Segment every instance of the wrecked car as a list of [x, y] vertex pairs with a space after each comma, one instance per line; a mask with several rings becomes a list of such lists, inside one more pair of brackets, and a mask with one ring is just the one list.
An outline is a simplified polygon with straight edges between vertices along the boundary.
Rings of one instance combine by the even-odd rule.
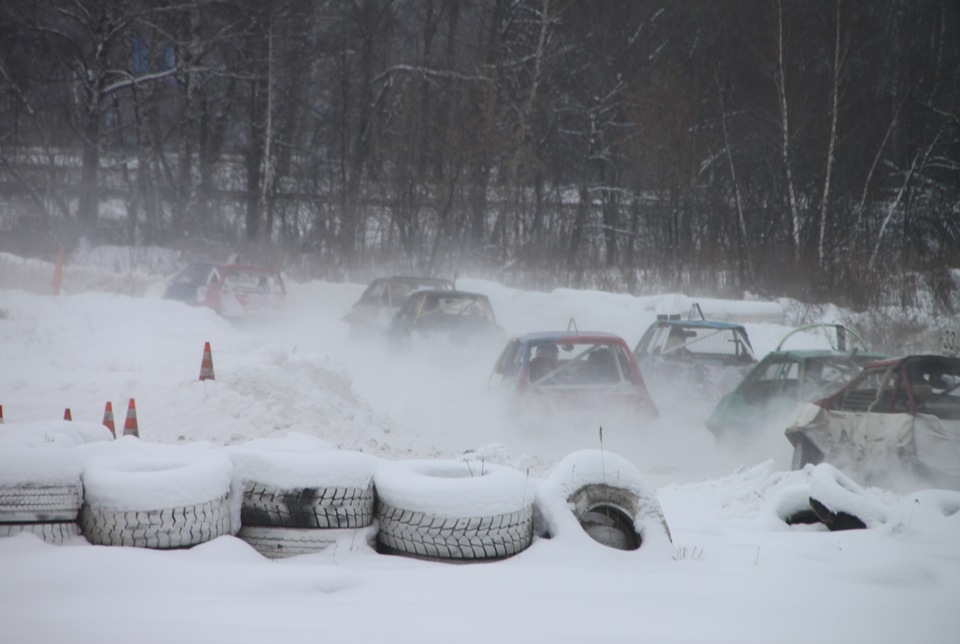
[[447, 350], [452, 347], [465, 348], [480, 348], [489, 343], [502, 342], [504, 336], [502, 328], [498, 325], [488, 297], [482, 294], [463, 291], [442, 289], [417, 291], [411, 294], [403, 306], [393, 317], [386, 331], [387, 338], [396, 349], [405, 350], [418, 347], [440, 350]]
[[651, 419], [658, 417], [658, 411], [645, 386], [641, 372], [627, 343], [617, 335], [600, 332], [567, 332], [530, 333], [512, 338], [500, 354], [489, 380], [491, 389], [506, 392], [512, 405], [522, 413], [544, 413], [616, 409], [640, 418]]
[[664, 389], [664, 396], [679, 385], [685, 390], [695, 389], [702, 398], [715, 400], [738, 384], [757, 361], [744, 325], [729, 322], [703, 319], [681, 319], [677, 316], [660, 316], [646, 331], [634, 349], [635, 358], [646, 381], [657, 395], [657, 389]]
[[868, 484], [888, 483], [902, 473], [937, 487], [960, 489], [960, 358], [937, 355], [911, 355], [894, 359], [873, 362], [839, 391], [813, 404], [805, 405], [785, 433], [793, 448], [793, 469], [824, 462], [857, 474]]
[[384, 333], [395, 315], [407, 301], [412, 293], [421, 290], [454, 290], [454, 285], [452, 281], [440, 278], [417, 276], [393, 276], [377, 278], [371, 282], [343, 320], [349, 324], [351, 337], [358, 338], [379, 336]]
[[277, 311], [285, 302], [287, 296], [284, 281], [279, 271], [271, 268], [246, 264], [197, 261], [187, 265], [171, 279], [164, 293], [164, 298], [180, 301], [191, 305], [208, 307], [225, 317], [239, 319], [253, 317]]
[[[865, 364], [888, 356], [863, 350], [864, 342], [855, 332], [841, 325], [806, 325], [788, 333], [781, 341], [776, 350], [769, 353], [753, 367], [736, 388], [721, 399], [706, 422], [707, 429], [720, 441], [749, 441], [773, 427], [778, 431], [788, 425], [796, 410], [798, 404], [818, 400], [837, 391], [859, 373]], [[815, 329], [823, 329], [832, 333], [829, 349], [784, 349], [786, 341], [796, 334]]]

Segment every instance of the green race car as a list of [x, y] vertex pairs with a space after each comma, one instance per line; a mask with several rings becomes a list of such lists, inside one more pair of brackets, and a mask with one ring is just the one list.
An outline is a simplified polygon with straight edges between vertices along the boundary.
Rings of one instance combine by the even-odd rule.
[[[862, 350], [864, 343], [858, 335], [840, 325], [809, 325], [795, 330], [783, 338], [775, 351], [769, 353], [750, 371], [733, 391], [722, 398], [706, 422], [706, 426], [718, 440], [731, 442], [748, 441], [767, 431], [781, 432], [790, 422], [798, 404], [822, 399], [836, 392], [852, 379], [868, 363], [888, 356]], [[784, 350], [785, 341], [792, 335], [813, 328], [832, 328], [837, 339], [831, 341], [831, 349], [802, 350]], [[858, 340], [854, 349], [848, 349], [847, 334]]]

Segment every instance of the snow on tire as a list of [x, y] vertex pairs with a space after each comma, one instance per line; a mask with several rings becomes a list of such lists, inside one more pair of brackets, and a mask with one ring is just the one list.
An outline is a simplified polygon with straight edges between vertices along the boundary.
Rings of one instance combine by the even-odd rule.
[[82, 487], [79, 478], [74, 484], [27, 484], [15, 486], [0, 486], [0, 523], [25, 522], [47, 522], [76, 521], [82, 502]]
[[230, 450], [229, 454], [234, 466], [234, 486], [241, 489], [240, 523], [244, 526], [260, 526], [327, 529], [358, 528], [370, 525], [374, 514], [373, 475], [377, 460], [373, 457], [362, 453], [332, 449], [320, 442], [304, 436], [292, 436], [282, 440], [259, 440]]
[[80, 536], [80, 528], [76, 522], [22, 523], [0, 524], [0, 538], [15, 536], [22, 533], [32, 534], [39, 537], [44, 541], [51, 544], [59, 545], [76, 536]]
[[131, 546], [159, 549], [186, 548], [232, 533], [228, 498], [232, 477], [232, 464], [226, 456], [204, 446], [189, 447], [142, 444], [136, 439], [127, 437], [117, 441], [114, 448], [88, 460], [83, 471], [84, 503], [80, 513], [80, 526], [85, 537], [95, 545]]
[[342, 545], [348, 551], [355, 551], [362, 546], [373, 547], [376, 540], [376, 530], [371, 527], [356, 529], [336, 529], [290, 528], [250, 526], [244, 525], [237, 535], [261, 554], [272, 559], [315, 553], [330, 547], [338, 548]]
[[438, 460], [397, 462], [383, 465], [376, 471], [378, 546], [382, 552], [440, 561], [477, 561], [502, 559], [519, 553], [531, 544], [533, 533], [533, 493], [527, 476], [510, 467], [473, 460], [467, 461]]
[[0, 538], [25, 532], [34, 534], [49, 543], [59, 544], [80, 533], [76, 522], [82, 501], [81, 463], [72, 453], [60, 447], [47, 448], [7, 449], [0, 451]]
[[810, 504], [822, 523], [832, 531], [877, 527], [887, 521], [887, 513], [881, 502], [838, 469], [828, 464], [823, 463], [814, 467], [811, 474], [810, 491]]
[[537, 530], [540, 535], [549, 538], [564, 533], [584, 535], [601, 544], [621, 550], [637, 550], [672, 552], [671, 536], [654, 488], [650, 485], [636, 467], [620, 456], [598, 450], [584, 450], [570, 454], [559, 462], [537, 490]]
[[241, 521], [241, 525], [328, 529], [365, 527], [372, 522], [374, 510], [374, 491], [372, 481], [365, 488], [355, 487], [309, 487], [289, 489], [279, 489], [254, 481], [247, 481], [244, 488]]

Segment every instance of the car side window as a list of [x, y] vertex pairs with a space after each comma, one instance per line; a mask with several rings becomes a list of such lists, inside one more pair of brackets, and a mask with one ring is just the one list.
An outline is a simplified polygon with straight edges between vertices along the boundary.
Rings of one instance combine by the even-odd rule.
[[503, 376], [513, 376], [518, 372], [522, 355], [522, 345], [518, 340], [512, 340], [501, 354], [497, 361], [494, 368], [494, 372]]

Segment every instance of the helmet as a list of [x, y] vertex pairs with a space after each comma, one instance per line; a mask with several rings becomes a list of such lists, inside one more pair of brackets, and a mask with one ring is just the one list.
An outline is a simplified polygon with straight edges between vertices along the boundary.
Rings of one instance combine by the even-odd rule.
[[554, 344], [549, 343], [545, 344], [540, 344], [536, 346], [535, 357], [557, 358], [559, 354], [559, 348]]

